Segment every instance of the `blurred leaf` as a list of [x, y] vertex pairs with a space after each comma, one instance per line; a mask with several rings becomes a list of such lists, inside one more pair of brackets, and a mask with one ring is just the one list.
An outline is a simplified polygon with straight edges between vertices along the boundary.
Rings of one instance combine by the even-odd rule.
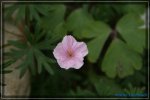
[[51, 37], [53, 38], [58, 38], [56, 40], [62, 39], [67, 33], [66, 23], [64, 22], [60, 23], [55, 27], [55, 28], [53, 32], [53, 34], [56, 34]]
[[58, 4], [60, 5], [51, 5], [49, 8], [51, 11], [48, 15], [42, 18], [39, 23], [42, 28], [48, 31], [54, 32], [53, 31], [58, 24], [64, 21], [64, 18], [66, 10], [66, 6], [64, 5]]
[[19, 79], [20, 77], [21, 79], [29, 68], [29, 63], [28, 59], [24, 58], [26, 61], [24, 61], [19, 65], [17, 67], [20, 71]]
[[[128, 88], [125, 88], [124, 90], [124, 94], [125, 92], [128, 96], [129, 95], [133, 97], [136, 97], [140, 94], [141, 96], [140, 97], [143, 95], [144, 96], [145, 87], [140, 88], [142, 87], [138, 88], [140, 87], [134, 87], [130, 84], [128, 84]], [[146, 96], [146, 95], [145, 94], [145, 96]], [[136, 95], [137, 95], [137, 96], [136, 96]]]
[[93, 21], [93, 20], [89, 13], [84, 10], [81, 8], [79, 9], [77, 9], [71, 13], [67, 19], [66, 23], [68, 31], [73, 32], [74, 36], [78, 37], [76, 38], [81, 38], [81, 35], [80, 35], [83, 29]]
[[36, 42], [40, 41], [46, 34], [47, 33], [43, 30], [42, 29], [39, 24], [36, 24], [34, 28], [34, 34], [36, 38]]
[[143, 69], [136, 71], [135, 72], [133, 75], [129, 76], [126, 78], [122, 80], [120, 80], [122, 86], [127, 87], [128, 83], [131, 82], [133, 86], [141, 86], [141, 84], [146, 85], [147, 84], [146, 80], [147, 80], [145, 76], [146, 76], [146, 71], [145, 73], [146, 69], [147, 68], [143, 67], [141, 68]]
[[88, 47], [89, 50], [88, 59], [90, 62], [96, 62], [99, 56], [105, 42], [108, 37], [108, 36], [111, 31], [111, 29], [106, 24], [99, 21], [96, 21], [91, 24], [92, 25], [87, 26], [87, 27], [86, 29], [82, 31], [82, 37], [89, 38], [93, 38], [92, 40], [87, 43]]
[[118, 84], [114, 82], [114, 80], [109, 79], [105, 77], [98, 77], [100, 78], [96, 81], [98, 82], [94, 82], [94, 86], [99, 96], [114, 96], [114, 94], [119, 93], [122, 91]]
[[0, 74], [5, 74], [12, 72], [12, 70], [5, 69], [8, 67], [15, 62], [13, 61], [15, 60], [6, 60], [8, 61], [4, 61], [1, 66], [2, 66], [2, 73], [1, 72], [0, 70]]
[[46, 39], [44, 40], [43, 41], [36, 44], [35, 43], [35, 47], [41, 50], [46, 50], [47, 49], [51, 50], [55, 47], [51, 45], [51, 40]]
[[14, 5], [8, 6], [10, 7], [5, 7], [4, 11], [5, 9], [5, 13], [3, 14], [5, 14], [5, 18], [10, 19], [12, 19], [12, 15], [15, 14], [16, 18], [15, 17], [15, 22], [19, 22], [20, 21], [25, 20], [25, 13], [26, 5], [12, 4]]
[[19, 40], [10, 40], [9, 39], [8, 44], [13, 45], [18, 48], [21, 49], [25, 49], [27, 46], [27, 44]]
[[10, 51], [8, 53], [8, 58], [13, 59], [16, 61], [18, 59], [22, 58], [28, 50], [27, 51], [27, 47], [26, 49], [10, 49]]
[[40, 50], [34, 49], [35, 56], [37, 61], [38, 73], [41, 73], [42, 72], [42, 68], [44, 65], [44, 67], [50, 74], [54, 74], [54, 73], [51, 67], [53, 67], [49, 65], [52, 63], [55, 63], [51, 60], [49, 59], [51, 58], [44, 57], [46, 56], [41, 53], [43, 52], [38, 51]]
[[[10, 60], [3, 62], [1, 65], [0, 75], [3, 77], [2, 74], [7, 74], [12, 72], [12, 70], [7, 70], [9, 69], [6, 70], [7, 67], [11, 65], [14, 61], [15, 60]], [[0, 80], [0, 86], [5, 86], [6, 84], [5, 85], [2, 81], [1, 83], [1, 78]], [[2, 70], [2, 71], [1, 72], [1, 70]]]
[[104, 97], [109, 96], [114, 96], [114, 94], [119, 93], [122, 91], [121, 85], [117, 83], [116, 84], [116, 80], [108, 78], [109, 77], [97, 75], [93, 70], [90, 70], [88, 73], [88, 78], [89, 76], [90, 81], [94, 87], [94, 88], [96, 91], [98, 96], [103, 97], [101, 96], [106, 96]]
[[114, 21], [115, 18], [119, 16], [117, 15], [116, 17], [116, 13], [115, 13], [113, 8], [116, 7], [118, 11], [119, 9], [120, 11], [120, 7], [119, 4], [115, 5], [116, 4], [109, 5], [111, 4], [97, 4], [92, 6], [90, 11], [93, 16], [96, 20], [102, 20], [102, 21], [107, 23], [111, 21]]
[[50, 66], [48, 65], [50, 64], [44, 63], [44, 66], [47, 71], [51, 74], [53, 75], [54, 73]]
[[[35, 19], [39, 21], [40, 19], [40, 18], [35, 8], [37, 7], [33, 5], [29, 5], [29, 8], [28, 8], [30, 12], [30, 14], [28, 15], [30, 15], [29, 19], [31, 20]], [[33, 17], [34, 17], [34, 18], [33, 19]]]
[[135, 14], [128, 14], [126, 15], [122, 18], [120, 20], [117, 25], [117, 29], [120, 34], [122, 35], [126, 42], [129, 46], [130, 47], [136, 51], [140, 53], [143, 53], [143, 50], [146, 44], [146, 30], [142, 29], [140, 29], [140, 25], [141, 26], [144, 24], [139, 15]]
[[[25, 26], [24, 29], [24, 34], [26, 39], [26, 43], [27, 41], [29, 45], [30, 42], [30, 44], [34, 44], [33, 43], [35, 40], [33, 36], [33, 34], [30, 30], [28, 26]], [[36, 36], [36, 35], [35, 34], [35, 36]]]
[[132, 13], [143, 14], [145, 10], [146, 7], [145, 4], [141, 4], [143, 3], [139, 4], [141, 3], [137, 4], [127, 4], [123, 6], [122, 6], [124, 14], [125, 13]]
[[[50, 58], [43, 54], [40, 50], [51, 50], [55, 47], [52, 45], [53, 41], [48, 37], [46, 37], [45, 31], [42, 31], [37, 24], [35, 28], [36, 29], [36, 33], [30, 32], [29, 28], [27, 26], [25, 29], [25, 33], [27, 40], [22, 42], [23, 41], [17, 40], [13, 40], [9, 41], [9, 44], [13, 46], [14, 46], [15, 49], [11, 48], [9, 52], [7, 52], [8, 58], [11, 59], [16, 60], [13, 63], [21, 59], [21, 61], [20, 65], [15, 66], [20, 69], [20, 78], [23, 77], [23, 76], [27, 70], [32, 71], [30, 72], [34, 75], [36, 75], [37, 71], [39, 74], [41, 73], [43, 68], [49, 72], [51, 74], [53, 74], [54, 73], [50, 65], [56, 62], [51, 58]], [[40, 35], [41, 34], [43, 35]]]
[[[18, 5], [18, 8], [16, 9], [17, 11], [16, 19], [17, 23], [19, 21], [25, 20], [25, 15], [26, 9], [26, 5]], [[15, 4], [15, 6], [16, 6], [16, 5]]]
[[68, 94], [69, 96], [78, 97], [92, 97], [97, 96], [91, 91], [86, 89], [82, 89], [79, 87], [78, 86], [76, 92], [71, 90]]
[[100, 35], [109, 34], [110, 30], [111, 31], [110, 27], [106, 24], [100, 21], [94, 21], [89, 25], [87, 25], [86, 30], [85, 28], [82, 32], [82, 37], [87, 38], [93, 38], [100, 37]]
[[38, 4], [34, 5], [36, 4], [29, 4], [31, 5], [27, 5], [29, 9], [29, 14], [30, 12], [29, 16], [30, 14], [30, 20], [36, 19], [34, 20], [40, 21], [42, 16], [40, 15], [46, 16], [53, 11], [49, 8], [52, 6], [46, 4], [42, 5], [44, 4], [36, 5]]
[[15, 21], [17, 22], [25, 20], [25, 18], [27, 15], [30, 21], [34, 20], [39, 21], [41, 16], [41, 15], [46, 16], [48, 13], [49, 15], [50, 9], [48, 9], [49, 7], [49, 5], [47, 5], [43, 4], [45, 5], [40, 4], [42, 5], [28, 4], [20, 4], [16, 3], [8, 7], [5, 7], [5, 17], [7, 18], [11, 18], [14, 13], [16, 13], [16, 16]]
[[28, 66], [30, 70], [33, 75], [36, 75], [36, 71], [37, 71], [35, 63], [35, 59], [34, 56], [35, 58], [34, 54], [35, 56], [33, 49], [31, 49], [31, 50], [27, 56], [29, 57], [25, 59], [28, 59], [29, 61], [29, 66]]
[[[7, 5], [6, 3], [4, 10], [5, 11], [4, 14], [4, 18], [5, 18], [10, 19], [8, 18], [12, 17], [12, 15], [14, 12], [18, 7], [19, 6], [10, 5], [12, 6], [6, 7]], [[7, 19], [5, 19], [5, 20], [6, 20]]]
[[6, 60], [8, 61], [4, 61], [2, 65], [4, 69], [5, 68], [6, 68], [15, 62], [15, 60]]
[[102, 69], [106, 74], [108, 76], [112, 78], [117, 77], [115, 76], [120, 76], [118, 77], [123, 78], [129, 75], [132, 75], [134, 71], [134, 69], [139, 70], [141, 69], [142, 65], [142, 59], [140, 55], [132, 50], [124, 43], [120, 40], [116, 38], [111, 44], [108, 50], [109, 51], [107, 51], [102, 63]]
[[[29, 69], [34, 76], [38, 70], [39, 75], [41, 73], [43, 68], [41, 67], [44, 67], [46, 71], [47, 70], [50, 74], [54, 74], [54, 73], [50, 65], [50, 64], [54, 63], [54, 61], [47, 57], [40, 51], [34, 48], [31, 48], [28, 52], [23, 59], [26, 61], [24, 62], [23, 62], [17, 67], [21, 70], [20, 74], [20, 78], [24, 75], [27, 69]], [[37, 70], [36, 68], [37, 65]], [[38, 64], [35, 64], [36, 63]]]

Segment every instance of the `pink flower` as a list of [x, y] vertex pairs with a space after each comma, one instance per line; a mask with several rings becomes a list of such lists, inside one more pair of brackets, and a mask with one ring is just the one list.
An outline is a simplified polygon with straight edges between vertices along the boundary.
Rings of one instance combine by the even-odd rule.
[[54, 50], [53, 52], [54, 56], [57, 60], [58, 63], [61, 68], [70, 69], [68, 68], [73, 68], [77, 69], [81, 68], [84, 63], [84, 61], [83, 63], [84, 58], [88, 53], [87, 45], [83, 42], [77, 42], [74, 37], [70, 36], [72, 35], [68, 35], [64, 37], [61, 43], [58, 43], [58, 44]]

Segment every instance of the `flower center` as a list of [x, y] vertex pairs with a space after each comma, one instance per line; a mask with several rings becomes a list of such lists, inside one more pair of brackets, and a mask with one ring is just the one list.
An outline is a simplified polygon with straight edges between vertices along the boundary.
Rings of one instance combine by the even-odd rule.
[[73, 55], [73, 53], [71, 49], [68, 49], [67, 52], [68, 57], [72, 57]]

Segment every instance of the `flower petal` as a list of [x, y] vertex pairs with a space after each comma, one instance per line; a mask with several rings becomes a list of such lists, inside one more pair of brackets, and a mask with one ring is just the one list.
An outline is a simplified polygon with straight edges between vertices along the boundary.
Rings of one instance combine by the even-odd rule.
[[63, 47], [62, 43], [59, 43], [56, 47], [53, 52], [55, 58], [58, 59], [62, 59], [60, 60], [65, 59], [66, 59], [67, 55], [66, 57], [66, 53]]
[[73, 51], [77, 54], [75, 55], [82, 56], [83, 57], [87, 55], [88, 53], [87, 45], [83, 42], [79, 42], [76, 44], [76, 48], [74, 50], [76, 51]]
[[72, 68], [78, 69], [82, 67], [84, 63], [83, 64], [83, 60], [78, 58], [74, 58], [74, 62], [75, 62], [73, 67]]
[[66, 36], [63, 38], [63, 39], [62, 43], [65, 50], [69, 49], [67, 48], [72, 48], [73, 45], [76, 44], [77, 41], [70, 35]]
[[66, 60], [57, 60], [58, 63], [61, 68], [67, 69], [71, 68], [72, 65], [73, 67], [74, 62], [73, 64], [73, 60], [69, 59], [64, 59]]
[[72, 59], [58, 60], [57, 61], [60, 67], [66, 69], [73, 68], [78, 69], [82, 67], [83, 65], [83, 58], [79, 59], [80, 58], [72, 58]]

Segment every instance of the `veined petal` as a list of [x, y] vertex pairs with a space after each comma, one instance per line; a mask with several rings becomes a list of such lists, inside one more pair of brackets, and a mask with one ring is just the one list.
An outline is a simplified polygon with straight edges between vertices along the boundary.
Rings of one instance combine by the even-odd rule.
[[75, 62], [71, 59], [67, 59], [63, 60], [57, 60], [58, 63], [61, 68], [67, 69], [71, 68], [72, 65], [73, 67], [74, 63], [72, 62]]
[[81, 56], [83, 57], [87, 55], [88, 53], [87, 45], [83, 42], [78, 42], [76, 45], [75, 50], [74, 48], [74, 53], [75, 51], [76, 55]]
[[72, 48], [72, 47], [77, 41], [70, 35], [66, 36], [63, 38], [63, 39], [62, 43], [65, 50], [69, 49], [67, 48]]
[[84, 63], [83, 61], [83, 57], [82, 59], [78, 58], [74, 58], [74, 63], [75, 61], [73, 68], [78, 69], [82, 67]]
[[58, 59], [62, 59], [60, 60], [65, 59], [66, 59], [67, 55], [66, 57], [66, 53], [63, 47], [62, 43], [59, 43], [56, 47], [53, 52], [55, 58]]

